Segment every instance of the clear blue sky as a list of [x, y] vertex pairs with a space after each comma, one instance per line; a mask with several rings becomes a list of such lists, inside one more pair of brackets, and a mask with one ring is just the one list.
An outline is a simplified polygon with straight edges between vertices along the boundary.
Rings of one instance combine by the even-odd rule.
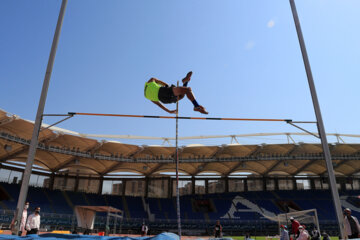
[[[156, 115], [169, 115], [143, 97], [143, 85], [151, 76], [175, 84], [191, 69], [194, 73], [190, 83], [200, 104], [206, 107], [212, 117], [287, 118], [298, 120], [314, 120], [315, 116], [290, 7], [287, 0], [262, 1], [228, 0], [185, 0], [179, 1], [157, 0], [120, 1], [70, 0], [67, 7], [46, 104], [45, 113], [87, 112]], [[358, 104], [360, 100], [360, 76], [359, 18], [360, 0], [297, 0], [297, 6], [327, 132], [350, 133], [360, 133]], [[2, 0], [0, 4], [0, 56], [1, 108], [26, 119], [34, 120], [60, 6], [62, 1], [34, 0]], [[114, 134], [173, 137], [175, 133], [175, 120], [167, 120], [81, 117], [80, 116], [58, 126], [81, 133]], [[179, 124], [179, 136], [237, 134], [265, 132], [298, 132], [295, 128], [282, 123], [199, 121], [182, 120]], [[184, 98], [180, 105], [180, 116], [203, 116], [193, 110], [192, 104]], [[182, 141], [183, 145], [191, 143], [218, 144], [229, 143], [229, 138], [209, 141]], [[119, 140], [126, 143], [145, 144], [160, 144], [161, 142]], [[268, 142], [283, 142], [274, 137], [259, 141]], [[239, 139], [243, 144], [252, 143], [252, 139]], [[52, 123], [58, 119], [45, 118], [44, 123]], [[305, 126], [311, 131], [316, 127]]]

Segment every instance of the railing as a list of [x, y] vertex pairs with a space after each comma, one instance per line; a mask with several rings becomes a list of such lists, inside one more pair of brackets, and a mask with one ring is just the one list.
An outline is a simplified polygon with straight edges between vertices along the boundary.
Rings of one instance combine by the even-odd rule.
[[[221, 223], [225, 225], [229, 224], [240, 223], [246, 224], [261, 223], [272, 223], [274, 222], [266, 219], [245, 220], [241, 219], [220, 219]], [[41, 218], [44, 219], [48, 218], [55, 219], [67, 219], [72, 220], [74, 214], [67, 214], [51, 213], [41, 212]], [[205, 220], [199, 219], [183, 219], [181, 223], [188, 224], [197, 224], [201, 223], [208, 224], [214, 224], [219, 219], [211, 219], [209, 222]], [[141, 224], [146, 219], [142, 218], [124, 218], [122, 223], [137, 223]], [[0, 209], [0, 216], [14, 216], [15, 210], [8, 210]], [[177, 224], [177, 219], [155, 219], [155, 223], [172, 223]], [[322, 220], [320, 224], [332, 224], [336, 223], [336, 220]], [[105, 223], [106, 216], [96, 216], [96, 221], [98, 220]]]
[[[71, 149], [66, 147], [62, 147], [47, 145], [40, 142], [36, 148], [46, 151], [54, 152], [62, 154], [80, 157], [96, 159], [101, 160], [106, 160], [122, 162], [141, 163], [173, 163], [174, 157], [141, 158], [128, 158], [121, 155], [120, 156], [116, 154], [106, 155], [97, 153], [85, 152], [75, 148]], [[196, 157], [188, 158], [179, 158], [181, 163], [215, 162], [249, 161], [280, 160], [286, 161], [301, 160], [305, 159], [308, 160], [323, 160], [324, 158], [323, 153], [307, 153], [305, 154], [288, 155], [284, 154], [261, 154], [257, 156], [232, 157], [222, 158], [208, 158], [200, 156]], [[20, 138], [4, 132], [0, 132], [0, 138], [4, 139], [25, 145], [30, 145], [30, 140]], [[360, 160], [360, 152], [354, 154], [350, 154], [332, 155], [332, 160]]]
[[[256, 236], [271, 234], [277, 234], [278, 228], [278, 223], [267, 220], [258, 219], [254, 220], [228, 219], [220, 219], [220, 221], [223, 226], [223, 231], [228, 235], [235, 235], [244, 234], [248, 232]], [[42, 213], [41, 214], [41, 228], [49, 230], [61, 229], [64, 230], [75, 230], [77, 224], [73, 214]], [[215, 219], [208, 221], [197, 219], [182, 219], [182, 225], [184, 230], [189, 235], [211, 235], [216, 221]], [[163, 231], [175, 231], [177, 227], [177, 219], [157, 219], [153, 222], [147, 222], [154, 235]], [[116, 232], [120, 234], [120, 228], [122, 229], [122, 233], [139, 233], [140, 226], [144, 220], [143, 218], [132, 218], [130, 219], [123, 219], [120, 226], [118, 222]], [[9, 226], [15, 211], [11, 210], [0, 210], [0, 228], [7, 229]], [[337, 224], [336, 220], [324, 220], [320, 222], [321, 229], [333, 235], [337, 235]], [[106, 216], [96, 216], [95, 220], [94, 229], [95, 232], [104, 230], [105, 228]], [[114, 221], [110, 219], [109, 226], [111, 229], [114, 225]]]

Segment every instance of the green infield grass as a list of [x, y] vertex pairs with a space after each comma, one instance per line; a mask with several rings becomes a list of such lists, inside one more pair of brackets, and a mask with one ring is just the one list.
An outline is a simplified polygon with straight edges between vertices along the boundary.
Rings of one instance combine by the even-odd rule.
[[[236, 240], [244, 240], [245, 237], [243, 236], [224, 236], [224, 238], [228, 237], [233, 239]], [[267, 237], [266, 236], [252, 236], [249, 238], [256, 240], [265, 240]], [[337, 237], [330, 237], [331, 240], [339, 240], [339, 238]], [[269, 238], [267, 239], [271, 238], [272, 237], [268, 237]]]

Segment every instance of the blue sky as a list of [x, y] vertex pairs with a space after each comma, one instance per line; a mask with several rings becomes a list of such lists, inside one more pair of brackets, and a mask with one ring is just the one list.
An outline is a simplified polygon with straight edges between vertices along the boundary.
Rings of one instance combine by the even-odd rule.
[[[182, 79], [190, 69], [194, 72], [190, 85], [201, 104], [210, 112], [209, 117], [286, 118], [297, 120], [315, 120], [312, 103], [297, 37], [288, 1], [190, 0], [118, 1], [70, 0], [67, 7], [45, 108], [45, 113], [87, 112], [150, 115], [169, 115], [143, 97], [143, 84], [152, 76], [173, 84]], [[360, 100], [359, 90], [360, 54], [358, 25], [360, 21], [358, 13], [360, 2], [355, 0], [304, 0], [296, 2], [321, 107], [326, 131], [330, 133], [360, 133], [358, 104]], [[0, 2], [0, 79], [1, 85], [0, 108], [26, 119], [34, 120], [36, 112], [61, 1], [33, 0], [5, 0]], [[173, 137], [175, 133], [175, 120], [82, 117], [78, 116], [58, 126], [82, 133], [105, 134], [123, 134], [149, 136]], [[179, 136], [239, 134], [266, 132], [299, 132], [294, 128], [282, 123], [199, 121], [180, 120], [179, 127]], [[194, 111], [192, 104], [185, 99], [180, 102], [180, 116], [204, 116]], [[243, 145], [257, 141], [270, 143], [287, 142], [283, 136], [257, 139], [238, 139]], [[193, 143], [214, 144], [230, 143], [230, 139], [180, 141], [182, 145]], [[161, 144], [161, 141], [133, 141], [120, 139], [121, 142], [140, 144]], [[44, 123], [56, 122], [56, 118], [45, 118]], [[307, 129], [314, 131], [316, 126], [306, 125]], [[317, 141], [312, 138], [303, 138], [307, 141]]]

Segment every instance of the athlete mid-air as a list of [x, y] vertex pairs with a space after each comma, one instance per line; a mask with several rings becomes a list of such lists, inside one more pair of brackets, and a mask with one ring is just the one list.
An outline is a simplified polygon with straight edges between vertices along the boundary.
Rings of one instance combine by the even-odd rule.
[[144, 93], [145, 97], [164, 110], [169, 113], [176, 114], [176, 110], [170, 110], [163, 105], [164, 104], [176, 103], [177, 101], [182, 99], [186, 95], [189, 100], [193, 103], [194, 107], [194, 111], [197, 111], [203, 114], [209, 114], [204, 107], [198, 104], [190, 87], [187, 87], [192, 75], [191, 70], [186, 76], [186, 77], [182, 79], [183, 85], [182, 87], [178, 87], [173, 85], [170, 86], [166, 83], [162, 81], [155, 78], [151, 78], [150, 80], [145, 83]]

